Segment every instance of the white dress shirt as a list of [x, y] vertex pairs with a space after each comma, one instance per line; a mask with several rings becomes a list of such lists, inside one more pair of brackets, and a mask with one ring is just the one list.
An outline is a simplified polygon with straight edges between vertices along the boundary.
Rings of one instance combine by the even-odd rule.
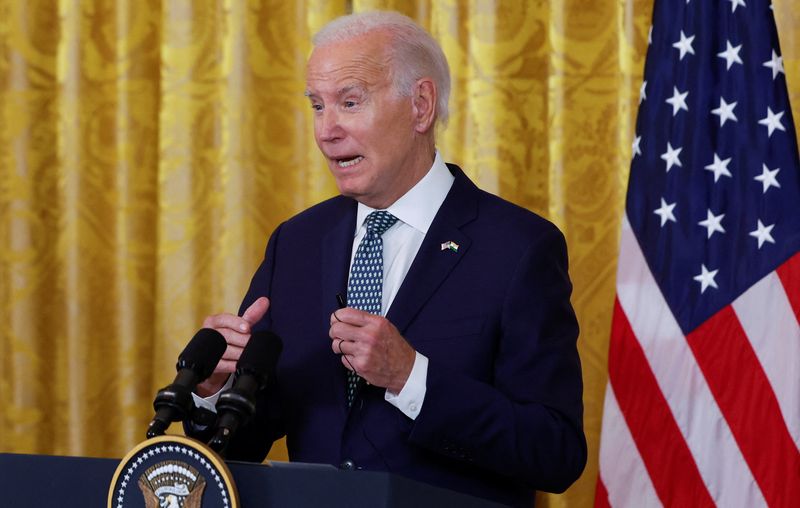
[[[393, 301], [424, 239], [433, 220], [451, 187], [454, 179], [437, 150], [432, 167], [424, 177], [410, 190], [385, 210], [398, 218], [397, 222], [382, 234], [383, 244], [383, 269], [384, 273], [381, 314], [385, 316]], [[414, 365], [407, 381], [400, 393], [395, 394], [386, 389], [385, 400], [396, 407], [411, 419], [415, 419], [421, 410], [425, 395], [428, 359], [417, 351]], [[374, 209], [359, 202], [357, 211], [356, 228], [351, 257], [351, 267], [358, 246], [366, 231], [364, 220]]]

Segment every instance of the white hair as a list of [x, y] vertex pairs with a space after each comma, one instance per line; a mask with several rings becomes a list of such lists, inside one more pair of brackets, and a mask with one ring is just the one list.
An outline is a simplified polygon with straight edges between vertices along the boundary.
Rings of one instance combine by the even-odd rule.
[[311, 40], [316, 48], [334, 43], [343, 42], [376, 30], [385, 30], [391, 38], [391, 44], [388, 50], [390, 58], [393, 63], [392, 74], [395, 89], [402, 96], [413, 96], [416, 80], [427, 76], [435, 82], [437, 92], [436, 117], [443, 125], [447, 123], [449, 114], [450, 74], [447, 60], [438, 42], [425, 30], [410, 18], [397, 12], [387, 11], [369, 11], [340, 17], [328, 23]]

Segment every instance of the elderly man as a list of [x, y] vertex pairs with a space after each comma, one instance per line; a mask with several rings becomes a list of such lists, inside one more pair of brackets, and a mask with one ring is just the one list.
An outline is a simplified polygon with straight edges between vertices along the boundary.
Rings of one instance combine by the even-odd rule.
[[270, 329], [283, 338], [284, 349], [277, 368], [276, 382], [262, 393], [255, 419], [240, 431], [229, 448], [229, 458], [261, 461], [275, 439], [286, 436], [290, 460], [335, 464], [345, 468], [388, 471], [421, 481], [516, 506], [532, 506], [534, 490], [562, 491], [579, 477], [587, 457], [582, 425], [582, 380], [576, 345], [578, 326], [569, 300], [571, 291], [564, 238], [554, 225], [534, 214], [478, 189], [457, 166], [444, 164], [435, 146], [435, 125], [446, 120], [450, 81], [447, 63], [439, 45], [413, 21], [397, 13], [373, 12], [335, 19], [317, 34], [307, 68], [307, 91], [315, 121], [315, 139], [342, 194], [288, 219], [273, 233], [238, 316], [223, 314], [208, 317], [203, 326], [217, 328], [230, 344], [214, 375], [197, 389], [204, 397], [220, 391], [253, 330]]

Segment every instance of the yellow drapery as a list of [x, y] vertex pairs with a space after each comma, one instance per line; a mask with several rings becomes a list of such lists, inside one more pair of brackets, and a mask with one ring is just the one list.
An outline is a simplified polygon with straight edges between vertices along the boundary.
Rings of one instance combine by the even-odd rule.
[[[331, 18], [351, 10], [394, 8], [416, 18], [442, 42], [453, 72], [452, 119], [437, 144], [447, 160], [459, 163], [481, 186], [553, 220], [564, 230], [569, 244], [585, 382], [586, 430], [591, 452], [585, 475], [563, 496], [540, 496], [544, 506], [589, 506], [593, 500], [619, 230], [637, 102], [652, 6], [649, 0], [468, 1], [316, 0], [289, 2], [278, 0], [0, 0], [0, 373], [0, 452], [119, 456], [143, 437], [155, 389], [171, 381], [176, 355], [209, 312], [235, 311], [262, 253], [268, 233], [284, 218], [336, 192], [313, 143], [303, 72], [311, 34]], [[796, 119], [800, 104], [800, 0], [773, 1]], [[271, 456], [283, 459], [285, 450], [278, 446]]]

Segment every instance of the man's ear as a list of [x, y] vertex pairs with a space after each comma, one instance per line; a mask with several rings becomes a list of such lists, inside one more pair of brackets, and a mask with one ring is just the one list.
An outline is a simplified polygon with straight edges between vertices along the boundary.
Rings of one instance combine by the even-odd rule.
[[416, 83], [414, 88], [412, 101], [414, 117], [416, 121], [415, 130], [420, 133], [424, 133], [431, 129], [433, 125], [436, 113], [437, 92], [435, 82], [429, 78], [421, 78]]

